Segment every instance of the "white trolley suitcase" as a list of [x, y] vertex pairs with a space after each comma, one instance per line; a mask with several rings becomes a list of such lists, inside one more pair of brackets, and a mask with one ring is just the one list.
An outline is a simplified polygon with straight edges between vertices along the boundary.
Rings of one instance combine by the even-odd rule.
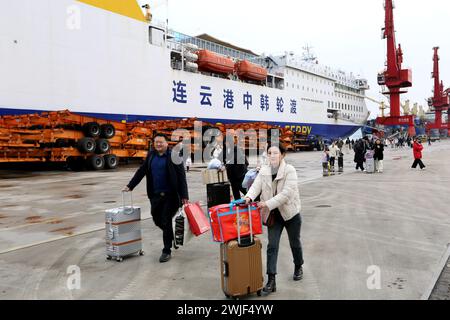
[[367, 159], [366, 160], [366, 172], [371, 174], [375, 172], [375, 163], [373, 158], [369, 158]]
[[133, 206], [131, 193], [131, 206], [125, 206], [124, 192], [122, 193], [123, 205], [122, 207], [106, 210], [105, 215], [106, 231], [107, 259], [109, 260], [114, 259], [119, 262], [123, 261], [123, 257], [133, 254], [143, 255], [142, 244], [141, 221], [141, 212], [139, 207]]

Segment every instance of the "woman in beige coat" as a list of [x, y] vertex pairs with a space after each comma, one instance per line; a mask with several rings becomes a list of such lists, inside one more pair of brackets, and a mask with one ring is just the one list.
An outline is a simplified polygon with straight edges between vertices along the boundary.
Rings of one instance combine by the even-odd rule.
[[301, 219], [301, 203], [297, 184], [298, 180], [295, 168], [284, 161], [286, 151], [282, 145], [269, 147], [268, 152], [269, 165], [263, 166], [247, 194], [245, 197], [247, 203], [253, 201], [260, 195], [261, 200], [258, 205], [262, 212], [263, 221], [268, 227], [267, 267], [268, 281], [263, 290], [268, 293], [276, 291], [276, 287], [275, 276], [277, 272], [277, 260], [280, 240], [283, 229], [286, 228], [295, 265], [293, 279], [297, 281], [302, 279], [303, 273], [302, 267], [303, 263], [303, 257], [300, 239]]

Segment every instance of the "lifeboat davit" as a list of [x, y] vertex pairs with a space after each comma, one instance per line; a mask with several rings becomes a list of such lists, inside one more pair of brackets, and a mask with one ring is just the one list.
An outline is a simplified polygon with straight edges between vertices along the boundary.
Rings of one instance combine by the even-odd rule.
[[242, 60], [244, 61], [238, 61], [235, 65], [236, 72], [239, 78], [242, 79], [260, 81], [265, 80], [267, 76], [267, 70], [264, 68], [258, 65], [252, 63], [246, 60]]
[[234, 62], [229, 58], [220, 55], [215, 53], [208, 50], [201, 50], [196, 53], [198, 56], [197, 64], [200, 71], [205, 71], [223, 74], [229, 74], [233, 73], [234, 69]]

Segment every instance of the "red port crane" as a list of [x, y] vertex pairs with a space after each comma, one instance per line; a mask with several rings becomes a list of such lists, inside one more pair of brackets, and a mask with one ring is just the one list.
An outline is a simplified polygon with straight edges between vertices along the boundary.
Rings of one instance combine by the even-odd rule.
[[387, 67], [383, 72], [378, 74], [378, 84], [386, 87], [389, 89], [382, 93], [390, 96], [390, 117], [379, 117], [376, 121], [378, 124], [390, 126], [403, 125], [408, 125], [410, 134], [414, 134], [414, 121], [413, 116], [400, 116], [400, 94], [408, 92], [400, 89], [403, 88], [412, 87], [412, 73], [411, 69], [402, 69], [403, 56], [403, 52], [400, 44], [396, 46], [393, 11], [394, 7], [392, 0], [385, 0], [385, 27], [382, 29], [383, 33], [383, 39], [387, 39]]
[[446, 126], [450, 124], [442, 124], [442, 112], [448, 110], [450, 102], [447, 89], [444, 92], [444, 85], [442, 81], [440, 81], [439, 66], [439, 61], [440, 59], [438, 53], [439, 47], [434, 47], [433, 66], [432, 78], [434, 78], [434, 96], [428, 99], [428, 104], [432, 109], [435, 113], [435, 122], [427, 125], [427, 132], [431, 129], [444, 130], [450, 129]]

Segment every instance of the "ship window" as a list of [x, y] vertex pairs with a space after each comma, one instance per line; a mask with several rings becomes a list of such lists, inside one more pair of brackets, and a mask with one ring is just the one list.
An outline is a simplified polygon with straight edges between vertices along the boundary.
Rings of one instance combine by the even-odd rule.
[[292, 88], [294, 88], [294, 83], [292, 83]]
[[289, 87], [289, 85], [287, 81], [286, 83], [286, 87]]

